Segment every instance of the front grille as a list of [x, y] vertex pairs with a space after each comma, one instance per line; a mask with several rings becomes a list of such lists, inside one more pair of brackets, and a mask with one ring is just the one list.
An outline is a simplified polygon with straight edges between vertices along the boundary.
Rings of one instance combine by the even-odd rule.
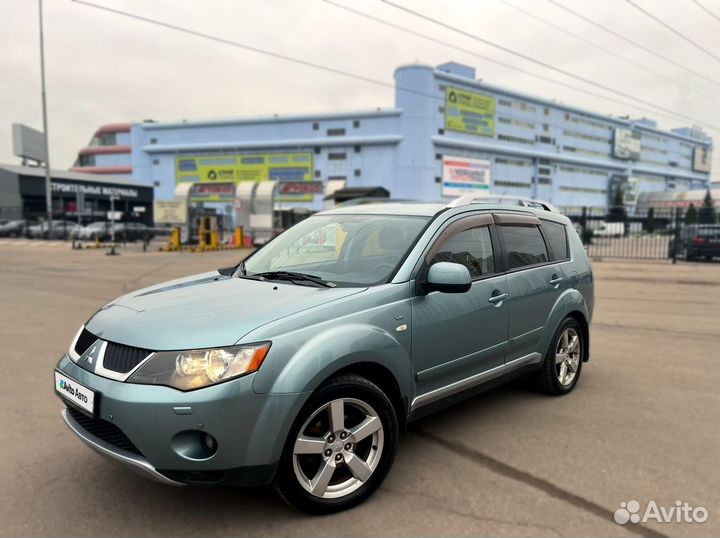
[[83, 328], [74, 346], [74, 350], [79, 356], [83, 355], [92, 344], [97, 340], [97, 336], [96, 336], [91, 333], [85, 328]]
[[130, 371], [135, 367], [152, 352], [149, 350], [137, 348], [111, 342], [108, 341], [103, 360], [103, 364], [104, 368], [120, 373], [126, 373]]
[[90, 417], [70, 406], [67, 406], [68, 414], [85, 430], [90, 434], [100, 439], [113, 446], [125, 451], [141, 456], [144, 456], [139, 450], [122, 431], [122, 430], [115, 425], [102, 419]]

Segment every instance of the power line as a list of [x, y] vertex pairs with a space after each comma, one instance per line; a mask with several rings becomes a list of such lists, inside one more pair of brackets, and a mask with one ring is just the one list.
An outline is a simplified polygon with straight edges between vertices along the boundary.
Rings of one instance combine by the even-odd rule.
[[[444, 102], [445, 97], [402, 86], [350, 72], [275, 52], [234, 41], [173, 24], [113, 8], [97, 4], [84, 0], [71, 0], [75, 3], [128, 18], [137, 20], [172, 30], [202, 38], [256, 53], [268, 56], [331, 73], [400, 91]], [[527, 121], [529, 118], [503, 113], [505, 117]], [[560, 128], [566, 127], [548, 122], [542, 122]]]
[[[305, 66], [381, 86], [421, 96], [444, 102], [444, 97], [410, 88], [400, 86], [380, 80], [335, 68], [326, 66], [309, 61], [237, 42], [188, 28], [113, 8], [96, 4], [85, 0], [71, 0], [76, 3], [99, 10], [148, 23], [157, 26], [217, 42], [223, 44]], [[508, 114], [503, 114], [508, 117], [527, 121], [528, 117], [519, 117]], [[549, 122], [542, 122], [560, 128], [567, 127]], [[720, 127], [708, 126], [709, 128], [720, 131]], [[619, 118], [608, 118], [617, 120]]]
[[631, 0], [626, 0], [626, 2], [632, 6], [676, 35], [718, 61], [720, 61], [720, 56], [716, 55], [669, 24], [665, 22], [650, 12]]
[[697, 0], [690, 0], [703, 10], [709, 15], [713, 18], [720, 22], [720, 17], [704, 5]]
[[672, 65], [720, 87], [720, 82], [709, 77], [661, 54], [650, 48], [645, 46], [640, 43], [629, 38], [616, 31], [611, 28], [601, 24], [578, 12], [560, 3], [556, 0], [548, 0], [550, 3], [572, 15], [638, 48], [643, 51], [656, 57]]
[[436, 19], [395, 3], [389, 0], [382, 0], [384, 3], [402, 11], [465, 36], [512, 55], [539, 65], [583, 82], [654, 108], [663, 111], [681, 119], [718, 130], [720, 130], [720, 127], [683, 114], [677, 113], [672, 110], [624, 92], [594, 81], [525, 54], [516, 51], [487, 39], [482, 38], [476, 35]]
[[714, 97], [701, 91], [695, 89], [664, 74], [649, 68], [645, 65], [628, 58], [583, 36], [570, 31], [565, 28], [508, 1], [509, 0], [498, 0], [503, 4], [563, 33], [583, 42], [603, 52], [619, 59], [636, 67], [688, 90], [692, 91], [706, 98], [716, 102], [720, 101]]
[[[536, 78], [583, 94], [618, 104], [639, 111], [645, 112], [668, 119], [676, 119], [675, 117], [652, 110], [640, 107], [635, 104], [612, 97], [593, 92], [587, 89], [577, 86], [543, 75], [488, 57], [450, 43], [413, 30], [409, 28], [349, 7], [331, 0], [324, 0], [326, 3], [350, 13], [395, 29], [433, 43], [438, 44], [474, 57]], [[549, 124], [562, 128], [562, 125]], [[526, 119], [517, 116], [516, 119]]]

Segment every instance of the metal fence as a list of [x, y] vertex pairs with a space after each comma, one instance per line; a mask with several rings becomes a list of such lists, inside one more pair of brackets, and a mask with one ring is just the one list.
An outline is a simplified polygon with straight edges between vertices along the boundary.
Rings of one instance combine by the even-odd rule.
[[573, 223], [585, 246], [590, 257], [605, 258], [660, 259], [677, 259], [685, 256], [685, 242], [692, 240], [692, 236], [698, 229], [718, 220], [714, 213], [708, 218], [696, 213], [689, 214], [686, 208], [655, 208], [642, 212], [626, 208], [584, 208], [580, 211], [566, 213]]

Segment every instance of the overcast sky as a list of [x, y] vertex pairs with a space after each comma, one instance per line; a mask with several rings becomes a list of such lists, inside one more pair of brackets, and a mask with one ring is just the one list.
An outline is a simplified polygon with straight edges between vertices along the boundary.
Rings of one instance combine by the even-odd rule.
[[[393, 106], [393, 93], [391, 89], [319, 71], [93, 9], [69, 0], [45, 0], [46, 57], [52, 167], [68, 168], [100, 124], [152, 118], [159, 121], [351, 110]], [[396, 66], [415, 62], [435, 65], [452, 60], [473, 65], [482, 80], [608, 114], [653, 117], [662, 129], [691, 124], [592, 97], [418, 38], [348, 13], [321, 0], [89, 0], [108, 6], [391, 83]], [[398, 3], [561, 68], [680, 113], [720, 127], [720, 86], [683, 71], [575, 18], [546, 0], [507, 0], [672, 79], [662, 78], [587, 45], [515, 10], [501, 0], [396, 0]], [[18, 163], [12, 153], [10, 124], [17, 121], [41, 129], [41, 114], [37, 4], [35, 0], [0, 0], [0, 163]], [[668, 31], [623, 0], [558, 0], [583, 14], [720, 83], [720, 62]], [[378, 0], [335, 0], [343, 4], [469, 50], [603, 94], [608, 94], [397, 10]], [[712, 18], [691, 0], [634, 0], [720, 57], [720, 21]], [[697, 0], [719, 16], [720, 0]], [[713, 178], [719, 179], [720, 151], [715, 152]], [[720, 131], [707, 131], [719, 140]]]

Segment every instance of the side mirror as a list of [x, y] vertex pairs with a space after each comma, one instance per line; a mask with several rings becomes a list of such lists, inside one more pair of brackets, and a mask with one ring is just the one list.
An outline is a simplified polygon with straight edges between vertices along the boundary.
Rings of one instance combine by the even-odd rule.
[[220, 275], [229, 277], [233, 275], [233, 274], [237, 268], [237, 266], [230, 266], [232, 267], [227, 267], [221, 268], [217, 270]]
[[434, 264], [429, 268], [427, 276], [427, 287], [431, 290], [446, 293], [463, 293], [468, 291], [471, 286], [471, 276], [467, 268], [463, 265], [458, 263], [444, 262], [439, 262]]

